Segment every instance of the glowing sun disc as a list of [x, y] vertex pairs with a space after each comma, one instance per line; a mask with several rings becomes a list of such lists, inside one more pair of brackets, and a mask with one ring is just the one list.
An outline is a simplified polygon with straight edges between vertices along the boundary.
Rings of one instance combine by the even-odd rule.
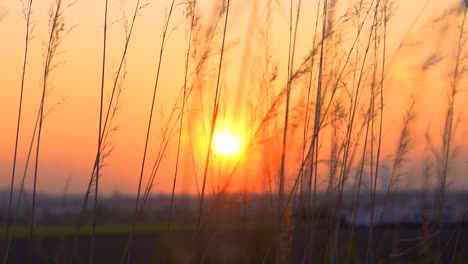
[[213, 149], [216, 153], [221, 155], [224, 156], [230, 156], [236, 154], [240, 151], [241, 147], [241, 141], [240, 137], [227, 130], [222, 130], [224, 131], [219, 131], [214, 134], [213, 141]]

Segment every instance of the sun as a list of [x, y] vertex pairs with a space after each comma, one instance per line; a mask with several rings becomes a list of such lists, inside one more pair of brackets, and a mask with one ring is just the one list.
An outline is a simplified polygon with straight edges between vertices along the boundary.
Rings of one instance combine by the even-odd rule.
[[224, 130], [216, 132], [215, 133], [213, 137], [213, 150], [218, 154], [224, 156], [231, 156], [237, 154], [241, 151], [241, 140], [240, 136], [237, 135], [228, 130]]

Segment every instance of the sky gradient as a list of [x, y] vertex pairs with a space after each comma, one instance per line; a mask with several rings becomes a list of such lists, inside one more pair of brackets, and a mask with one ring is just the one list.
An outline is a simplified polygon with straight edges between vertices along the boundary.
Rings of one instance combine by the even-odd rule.
[[[49, 75], [53, 89], [47, 97], [46, 108], [57, 106], [44, 122], [38, 186], [40, 191], [55, 193], [69, 192], [80, 193], [84, 191], [90, 175], [96, 151], [102, 49], [103, 1], [81, 0], [65, 11], [67, 25], [74, 27], [60, 46], [61, 53], [55, 61], [61, 64]], [[394, 1], [394, 16], [388, 26], [388, 73], [387, 86], [389, 90], [384, 135], [384, 156], [391, 155], [398, 136], [391, 128], [398, 127], [411, 98], [417, 98], [416, 111], [417, 120], [412, 131], [413, 144], [411, 149], [413, 165], [407, 171], [411, 175], [421, 170], [427, 146], [424, 136], [427, 130], [434, 137], [440, 136], [449, 77], [453, 62], [453, 51], [460, 17], [447, 18], [442, 22], [431, 22], [449, 9], [460, 5], [458, 1], [428, 1], [412, 1]], [[115, 121], [119, 128], [112, 140], [116, 148], [106, 162], [102, 174], [101, 189], [104, 194], [136, 192], [147, 121], [161, 40], [161, 31], [169, 1], [150, 1], [137, 19], [129, 48], [126, 68], [128, 72], [122, 97], [122, 104]], [[219, 126], [229, 126], [245, 135], [250, 116], [248, 111], [258, 100], [259, 92], [252, 87], [258, 81], [259, 65], [263, 55], [260, 31], [264, 28], [266, 1], [234, 0], [229, 18], [226, 43], [227, 50], [222, 72], [223, 91], [221, 100], [224, 114]], [[1, 48], [0, 53], [0, 188], [9, 186], [14, 145], [25, 30], [20, 1], [1, 1], [0, 8], [7, 13], [0, 21]], [[160, 128], [165, 126], [163, 120], [169, 116], [184, 81], [184, 62], [189, 23], [185, 20], [184, 5], [177, 5], [170, 27], [172, 31], [166, 44], [156, 102], [155, 121], [151, 137], [147, 171], [151, 169], [156, 153]], [[36, 24], [27, 67], [24, 104], [18, 159], [18, 178], [21, 177], [40, 98], [43, 44], [47, 36], [49, 1], [33, 2], [33, 20]], [[273, 60], [278, 64], [278, 90], [286, 83], [289, 20], [289, 1], [274, 1], [271, 28]], [[194, 170], [188, 149], [181, 156], [181, 179], [176, 191], [194, 193], [196, 189], [194, 171], [202, 171], [206, 145], [206, 137], [201, 126], [192, 129], [194, 137], [193, 155], [196, 166]], [[106, 89], [110, 89], [110, 82], [124, 44], [124, 33], [118, 1], [111, 1], [108, 21], [113, 22], [108, 31], [108, 62], [106, 66]], [[306, 1], [302, 7], [295, 58], [298, 65], [310, 50], [316, 9], [314, 1]], [[459, 149], [457, 158], [453, 165], [451, 182], [468, 183], [462, 172], [467, 170], [468, 146], [465, 139], [468, 135], [466, 122], [460, 121], [454, 139]], [[171, 147], [156, 180], [156, 191], [170, 192], [175, 159], [175, 147]], [[207, 31], [217, 16], [220, 1], [200, 0], [197, 11], [200, 17], [201, 32]], [[196, 103], [190, 102], [190, 108], [201, 110], [202, 117], [210, 115], [210, 105], [204, 102], [213, 96], [208, 93]], [[466, 120], [464, 105], [467, 99], [466, 92], [462, 92], [455, 103], [458, 120]], [[420, 71], [420, 67], [433, 53], [442, 58], [429, 71]], [[252, 191], [261, 191], [261, 179], [257, 177], [258, 169], [250, 168]], [[289, 174], [295, 174], [293, 165], [297, 157], [296, 148], [291, 148]], [[217, 61], [220, 42], [219, 35], [216, 39], [212, 64]], [[129, 17], [136, 1], [125, 1], [125, 11]], [[204, 78], [207, 83], [215, 82], [216, 73], [208, 71]], [[421, 180], [407, 177], [404, 182], [417, 188]], [[342, 42], [347, 43], [352, 39], [351, 30], [345, 29]], [[340, 13], [348, 9], [351, 1], [339, 1]], [[297, 92], [292, 98], [298, 103], [305, 93]], [[243, 185], [243, 179], [237, 178], [233, 190]], [[422, 13], [416, 24], [411, 24], [422, 9]], [[30, 172], [26, 184], [31, 185]], [[403, 39], [406, 45], [399, 49]], [[293, 139], [291, 144], [300, 145]], [[189, 143], [185, 136], [184, 145]], [[411, 29], [409, 36], [404, 36]]]

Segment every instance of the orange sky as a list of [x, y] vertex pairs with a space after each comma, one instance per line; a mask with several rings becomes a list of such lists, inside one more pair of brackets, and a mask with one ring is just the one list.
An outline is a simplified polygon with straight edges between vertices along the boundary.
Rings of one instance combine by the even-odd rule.
[[[81, 0], [65, 12], [67, 24], [76, 26], [63, 42], [61, 48], [65, 52], [56, 59], [64, 62], [51, 75], [51, 83], [55, 88], [46, 101], [50, 104], [64, 100], [62, 104], [47, 118], [44, 124], [38, 186], [39, 190], [61, 194], [68, 179], [70, 192], [83, 192], [88, 181], [96, 150], [101, 66], [102, 24], [103, 1]], [[149, 1], [150, 5], [143, 10], [136, 23], [130, 48], [127, 67], [128, 71], [122, 105], [116, 119], [119, 129], [114, 138], [115, 148], [103, 172], [101, 190], [108, 194], [113, 192], [132, 193], [136, 191], [152, 91], [164, 17], [164, 7], [169, 5], [169, 1]], [[415, 132], [414, 153], [422, 153], [424, 149], [422, 136], [430, 123], [435, 136], [441, 133], [440, 121], [443, 117], [444, 94], [437, 87], [446, 86], [447, 69], [452, 65], [449, 59], [443, 61], [437, 69], [425, 75], [412, 74], [413, 69], [432, 49], [441, 49], [445, 55], [450, 55], [451, 44], [443, 43], [437, 47], [438, 40], [431, 29], [421, 28], [422, 22], [441, 13], [458, 1], [431, 1], [425, 11], [420, 23], [416, 25], [410, 39], [418, 47], [403, 49], [390, 69], [392, 91], [389, 96], [387, 131], [399, 123], [409, 95], [418, 95], [418, 121]], [[255, 73], [257, 60], [262, 56], [259, 50], [259, 29], [264, 25], [265, 1], [233, 0], [228, 27], [227, 44], [229, 48], [226, 54], [223, 72], [225, 88], [222, 101], [226, 108], [226, 122], [234, 121], [237, 129], [244, 130], [240, 124], [245, 124], [249, 104], [257, 102], [258, 92], [249, 87], [252, 78], [259, 78]], [[0, 187], [8, 187], [13, 153], [24, 41], [24, 22], [19, 1], [2, 1], [0, 7], [8, 13], [0, 22], [1, 47], [0, 58]], [[164, 56], [156, 105], [156, 117], [153, 129], [147, 170], [151, 169], [157, 146], [157, 136], [161, 123], [161, 109], [167, 116], [183, 83], [186, 40], [186, 22], [182, 13], [183, 7], [178, 5], [173, 21], [180, 19], [180, 23], [169, 38]], [[32, 41], [26, 79], [24, 108], [19, 153], [18, 179], [21, 175], [40, 97], [43, 42], [46, 38], [48, 1], [36, 1], [33, 5], [33, 20], [37, 22], [35, 37]], [[284, 83], [287, 66], [288, 28], [287, 17], [289, 0], [276, 3], [272, 28], [274, 59], [278, 62], [280, 75], [278, 83]], [[389, 53], [394, 52], [411, 22], [424, 4], [423, 0], [411, 1], [395, 1], [397, 5], [396, 14], [389, 25]], [[302, 14], [297, 45], [296, 59], [299, 63], [310, 48], [315, 1], [305, 1]], [[109, 28], [107, 80], [108, 84], [123, 45], [122, 24], [116, 23]], [[169, 153], [156, 180], [158, 191], [168, 192], [172, 179], [175, 153], [173, 148]], [[194, 192], [195, 188], [190, 156], [184, 152], [182, 159], [181, 179], [176, 190]], [[217, 1], [198, 1], [202, 24], [206, 26], [215, 17]], [[200, 145], [195, 147], [196, 170], [201, 174], [205, 150], [201, 133], [195, 133], [195, 142]], [[115, 21], [121, 16], [117, 3], [111, 3], [109, 21]], [[456, 139], [467, 137], [466, 126], [462, 125]], [[126, 1], [127, 11], [130, 15], [135, 1]], [[466, 145], [462, 144], [461, 160], [466, 159]], [[395, 135], [389, 132], [388, 139], [394, 142]], [[297, 153], [291, 150], [291, 160], [296, 159]], [[348, 5], [349, 1], [340, 1], [343, 8]], [[448, 30], [448, 40], [456, 32]], [[254, 60], [245, 60], [245, 53]], [[465, 102], [466, 96], [462, 95], [460, 102]], [[205, 111], [210, 112], [210, 106], [205, 105]], [[455, 165], [460, 170], [467, 165]], [[413, 160], [423, 159], [415, 154]], [[252, 168], [251, 174], [258, 172], [256, 168]], [[27, 184], [31, 183], [29, 173]], [[388, 150], [388, 155], [394, 150]]]

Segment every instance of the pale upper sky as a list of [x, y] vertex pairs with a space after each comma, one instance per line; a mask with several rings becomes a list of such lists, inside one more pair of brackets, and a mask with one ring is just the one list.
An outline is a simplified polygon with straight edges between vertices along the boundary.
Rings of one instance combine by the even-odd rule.
[[[48, 107], [63, 101], [44, 122], [38, 186], [41, 191], [61, 193], [68, 180], [70, 192], [83, 192], [90, 174], [96, 149], [101, 65], [103, 17], [104, 1], [80, 0], [66, 11], [66, 24], [75, 26], [61, 45], [62, 52], [57, 58], [56, 62], [64, 62], [51, 74], [50, 81], [54, 88], [47, 100]], [[142, 154], [147, 121], [161, 39], [161, 30], [169, 1], [149, 1], [150, 5], [143, 9], [138, 17], [130, 46], [127, 67], [128, 73], [123, 97], [123, 104], [116, 118], [119, 129], [114, 137], [115, 149], [106, 163], [102, 178], [102, 191], [109, 194], [116, 190], [125, 193], [135, 193]], [[415, 133], [416, 143], [414, 147], [419, 153], [424, 151], [422, 136], [428, 126], [435, 127], [433, 134], [440, 134], [439, 119], [443, 119], [441, 100], [445, 100], [445, 94], [432, 87], [447, 85], [442, 79], [447, 72], [437, 71], [426, 76], [416, 76], [410, 71], [432, 49], [445, 49], [444, 54], [450, 54], [450, 48], [439, 39], [436, 29], [421, 27], [428, 19], [440, 16], [445, 9], [452, 7], [460, 1], [430, 1], [408, 39], [417, 49], [403, 49], [390, 72], [397, 86], [391, 94], [391, 101], [387, 128], [398, 125], [406, 105], [404, 98], [415, 92], [421, 97], [418, 114], [418, 129]], [[226, 110], [226, 121], [244, 117], [250, 103], [255, 102], [258, 92], [247, 87], [253, 78], [258, 78], [254, 72], [256, 61], [245, 60], [245, 54], [259, 59], [260, 30], [264, 25], [266, 1], [233, 0], [228, 27], [227, 40], [228, 50], [223, 71], [225, 88], [223, 99]], [[25, 31], [20, 1], [0, 1], [0, 17], [4, 10], [6, 15], [0, 19], [0, 174], [0, 187], [8, 187], [13, 153]], [[147, 170], [150, 170], [156, 153], [158, 135], [161, 125], [161, 111], [167, 118], [183, 83], [187, 22], [182, 12], [186, 9], [178, 4], [170, 28], [176, 27], [168, 40], [164, 56], [156, 105], [156, 118], [153, 130]], [[31, 43], [27, 70], [17, 178], [21, 177], [40, 98], [43, 43], [46, 39], [49, 1], [33, 1], [33, 18], [36, 24], [34, 38]], [[274, 1], [272, 33], [274, 60], [278, 61], [281, 81], [285, 78], [288, 41], [288, 1]], [[389, 53], [394, 52], [413, 20], [425, 5], [426, 0], [402, 1], [395, 1], [395, 12], [388, 29]], [[315, 1], [306, 1], [302, 10], [296, 56], [297, 62], [301, 61], [310, 48], [315, 12]], [[109, 30], [107, 76], [108, 90], [113, 70], [118, 62], [124, 41], [122, 23], [113, 23]], [[158, 191], [168, 191], [172, 180], [175, 153], [173, 147], [168, 154], [156, 181]], [[182, 178], [177, 190], [193, 192], [195, 188], [191, 158], [184, 152], [182, 159]], [[206, 26], [215, 16], [219, 1], [201, 0], [198, 5], [202, 24]], [[117, 1], [111, 1], [109, 21], [117, 21], [122, 14]], [[203, 146], [195, 146], [195, 161], [199, 162], [204, 159], [203, 140], [194, 140]], [[135, 1], [126, 0], [125, 4], [128, 16], [132, 11]], [[450, 67], [451, 60], [443, 60], [443, 69]], [[348, 6], [351, 1], [339, 1], [342, 7]], [[214, 78], [216, 72], [209, 72], [207, 79]], [[409, 87], [425, 86], [416, 92]], [[459, 137], [467, 134], [462, 125]], [[414, 161], [422, 160], [421, 156], [414, 156]], [[30, 184], [31, 172], [26, 183]], [[216, 44], [218, 49], [220, 41], [218, 37]], [[458, 20], [450, 24], [457, 25]], [[447, 30], [453, 36], [454, 31]], [[467, 148], [462, 143], [462, 150]]]

